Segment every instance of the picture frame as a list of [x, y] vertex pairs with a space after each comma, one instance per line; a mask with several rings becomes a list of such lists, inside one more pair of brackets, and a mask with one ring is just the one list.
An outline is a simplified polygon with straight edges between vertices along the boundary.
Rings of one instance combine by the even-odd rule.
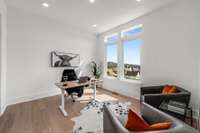
[[80, 56], [79, 54], [71, 53], [61, 52], [55, 51], [53, 51], [50, 53], [51, 57], [51, 67], [71, 67], [69, 68], [73, 67], [71, 68], [79, 67], [80, 63]]

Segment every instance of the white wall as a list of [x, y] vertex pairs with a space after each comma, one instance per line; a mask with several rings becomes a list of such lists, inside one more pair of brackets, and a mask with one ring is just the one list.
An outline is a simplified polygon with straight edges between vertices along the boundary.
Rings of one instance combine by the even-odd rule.
[[4, 0], [0, 0], [0, 18], [1, 16], [0, 21], [1, 21], [0, 24], [0, 115], [2, 114], [5, 108], [6, 102], [6, 63], [7, 65], [6, 60], [6, 45], [7, 35], [6, 31], [7, 33], [6, 22], [7, 24], [6, 20], [7, 20], [6, 6], [4, 2]]
[[55, 87], [54, 83], [60, 81], [62, 69], [50, 67], [50, 59], [49, 55], [52, 50], [61, 51], [73, 53], [77, 53], [81, 55], [81, 66], [80, 70], [83, 71], [83, 75], [86, 75], [88, 72], [88, 63], [95, 59], [96, 43], [95, 44], [96, 39], [94, 35], [87, 32], [81, 31], [72, 26], [61, 23], [43, 16], [41, 16], [17, 9], [13, 7], [8, 7], [8, 69], [7, 96], [8, 104], [18, 103], [19, 102], [34, 99], [45, 96], [56, 94], [59, 90]]
[[[198, 71], [198, 82], [199, 84], [198, 84], [198, 98], [197, 101], [198, 101], [198, 109], [199, 109], [199, 120], [200, 120], [200, 56], [199, 56], [199, 65], [198, 66], [199, 71]], [[199, 128], [200, 128], [200, 125], [199, 125]], [[200, 122], [200, 121], [199, 121]], [[199, 123], [200, 124], [200, 123]]]
[[143, 85], [155, 85], [167, 83], [168, 84], [175, 84], [184, 88], [192, 92], [192, 105], [196, 108], [198, 103], [196, 99], [198, 97], [197, 93], [198, 83], [198, 70], [197, 49], [196, 49], [200, 42], [199, 39], [199, 33], [200, 29], [199, 26], [200, 20], [199, 13], [200, 9], [200, 5], [198, 0], [190, 0], [192, 1], [183, 0], [176, 5], [172, 6], [154, 14], [150, 15], [149, 18], [144, 19], [145, 23], [144, 24], [145, 26], [144, 43], [142, 61], [142, 65]]
[[[198, 101], [199, 115], [199, 121], [200, 119], [200, 52], [198, 52], [198, 84], [199, 82], [198, 87]], [[200, 44], [198, 47], [198, 50], [200, 50]], [[200, 126], [199, 124], [199, 129], [200, 127]], [[200, 124], [200, 120], [199, 123]], [[200, 32], [199, 33], [200, 35]]]
[[[197, 100], [197, 96], [196, 92], [198, 88], [198, 69], [197, 52], [199, 52], [197, 48], [200, 43], [199, 37], [200, 35], [199, 30], [200, 18], [199, 14], [200, 10], [200, 4], [198, 0], [181, 0], [173, 4], [151, 13], [137, 19], [131, 22], [111, 30], [99, 36], [99, 50], [97, 54], [100, 62], [104, 62], [104, 50], [105, 48], [102, 42], [103, 36], [113, 33], [121, 29], [127, 28], [134, 25], [141, 24], [144, 26], [143, 41], [141, 52], [142, 86], [156, 85], [169, 84], [174, 84], [182, 87], [192, 92], [192, 103], [196, 109], [198, 103]], [[120, 81], [114, 79], [111, 83], [109, 79], [105, 79], [104, 87], [116, 91], [123, 91], [128, 95], [132, 94], [132, 96], [139, 96], [140, 90], [139, 85], [134, 83], [127, 83]]]

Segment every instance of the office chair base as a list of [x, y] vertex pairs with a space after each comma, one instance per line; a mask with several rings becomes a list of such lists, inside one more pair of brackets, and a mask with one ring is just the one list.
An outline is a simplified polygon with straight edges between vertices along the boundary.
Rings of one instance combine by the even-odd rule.
[[72, 100], [72, 102], [76, 102], [76, 98], [74, 96], [78, 97], [76, 96], [79, 95], [75, 93], [70, 95]]

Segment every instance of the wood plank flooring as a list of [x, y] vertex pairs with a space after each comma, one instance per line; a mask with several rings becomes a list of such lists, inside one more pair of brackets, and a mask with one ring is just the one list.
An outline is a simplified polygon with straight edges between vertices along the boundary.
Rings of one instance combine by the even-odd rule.
[[[80, 110], [82, 110], [89, 101], [90, 99], [93, 95], [93, 91], [90, 89], [86, 89], [84, 94], [83, 97], [79, 99], [78, 99], [74, 104], [70, 98], [66, 99], [65, 104], [66, 102], [66, 107], [65, 107], [67, 111], [69, 116], [64, 118], [58, 107], [60, 103], [60, 96], [55, 96], [41, 99], [29, 102], [13, 105], [8, 107], [3, 116], [0, 117], [0, 133], [73, 133], [73, 129], [74, 123], [71, 119], [72, 118], [80, 115]], [[140, 104], [138, 100], [131, 98], [119, 95], [99, 88], [97, 91], [97, 97], [100, 101], [125, 102], [131, 102], [131, 106], [130, 107], [134, 110], [139, 113]], [[196, 127], [196, 123], [194, 120], [194, 127]]]
[[[72, 102], [70, 98], [66, 100], [66, 109], [68, 113], [69, 117], [63, 117], [63, 116], [58, 108], [58, 106], [60, 103], [60, 96], [55, 96], [41, 99], [29, 102], [13, 105], [8, 107], [4, 114], [0, 119], [0, 133], [72, 133], [73, 131], [74, 122], [70, 120], [72, 118], [80, 115], [80, 110], [83, 109], [88, 102], [92, 96], [92, 90], [88, 89], [86, 89], [83, 97], [79, 99], [74, 103]], [[132, 103], [131, 108], [132, 108], [138, 112], [139, 112], [139, 107], [140, 105], [138, 100], [119, 95], [106, 91], [102, 89], [98, 89], [97, 94], [97, 98], [102, 101], [111, 101], [115, 102], [119, 101], [124, 102], [130, 101]]]

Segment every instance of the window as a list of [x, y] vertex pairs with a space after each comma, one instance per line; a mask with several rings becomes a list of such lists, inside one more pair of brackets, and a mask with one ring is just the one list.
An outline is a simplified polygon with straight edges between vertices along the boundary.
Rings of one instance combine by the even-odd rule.
[[115, 34], [113, 34], [109, 36], [105, 37], [104, 41], [107, 43], [112, 43], [117, 41], [118, 40], [118, 36], [115, 32]]
[[140, 80], [141, 79], [140, 74], [140, 51], [142, 42], [141, 33], [143, 32], [143, 28], [142, 25], [138, 25], [130, 28], [119, 32], [106, 37], [105, 37], [104, 41], [105, 41], [107, 53], [106, 54], [106, 66], [107, 64], [106, 71], [106, 75], [109, 76], [113, 77], [117, 77], [120, 79], [136, 80]]
[[118, 62], [117, 59], [117, 45], [115, 44], [109, 44], [111, 45], [107, 45], [107, 75], [113, 77], [117, 77], [118, 70], [117, 69], [118, 64], [116, 63]]
[[141, 40], [139, 39], [134, 39], [136, 40], [131, 40], [125, 41], [123, 42], [124, 50], [124, 78], [127, 79], [132, 79], [136, 80], [140, 79], [140, 50]]
[[127, 37], [131, 36], [135, 36], [142, 32], [143, 30], [143, 29], [142, 25], [138, 25], [129, 29], [127, 29], [123, 31], [122, 32], [122, 37], [126, 37], [129, 36]]
[[104, 41], [106, 42], [107, 46], [107, 61], [106, 59], [107, 67], [107, 75], [111, 77], [117, 77], [118, 75], [118, 51], [117, 44], [118, 36], [117, 34], [113, 34], [111, 35], [107, 37], [106, 37]]

